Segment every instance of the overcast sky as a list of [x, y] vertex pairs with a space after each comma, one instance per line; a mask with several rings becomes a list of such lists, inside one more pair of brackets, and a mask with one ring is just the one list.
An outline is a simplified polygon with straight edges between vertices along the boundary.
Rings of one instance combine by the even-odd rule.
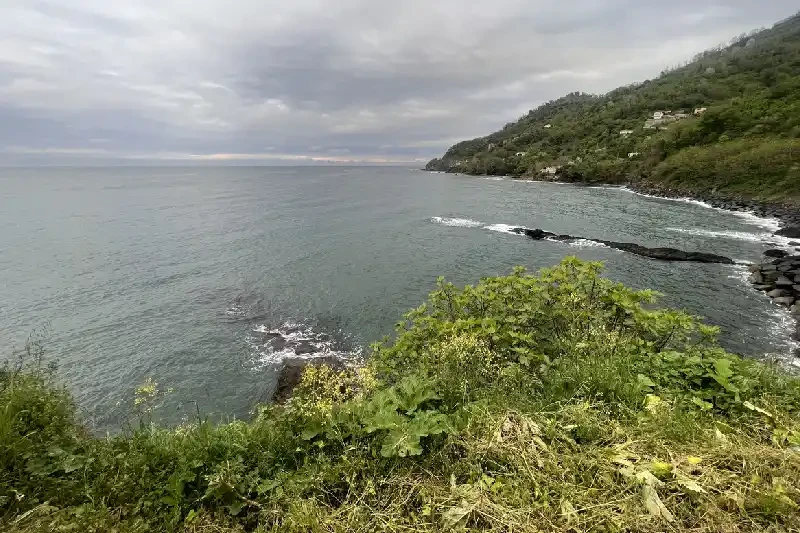
[[490, 133], [539, 104], [572, 91], [605, 92], [617, 86], [656, 76], [665, 66], [679, 64], [700, 51], [756, 27], [767, 26], [798, 11], [797, 0], [605, 0], [326, 0], [0, 0], [0, 164], [114, 160], [126, 161], [299, 162], [321, 160], [380, 162], [424, 160], [439, 155], [455, 141]]

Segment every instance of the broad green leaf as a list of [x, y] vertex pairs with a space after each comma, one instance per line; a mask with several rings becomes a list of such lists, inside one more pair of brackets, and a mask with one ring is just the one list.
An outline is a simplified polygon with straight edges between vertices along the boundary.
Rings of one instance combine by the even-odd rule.
[[742, 405], [746, 408], [752, 411], [754, 411], [765, 415], [768, 417], [773, 418], [774, 416], [773, 414], [755, 405], [749, 401], [745, 401]]
[[656, 384], [648, 377], [642, 374], [638, 374], [637, 377], [638, 384], [644, 387], [656, 387]]

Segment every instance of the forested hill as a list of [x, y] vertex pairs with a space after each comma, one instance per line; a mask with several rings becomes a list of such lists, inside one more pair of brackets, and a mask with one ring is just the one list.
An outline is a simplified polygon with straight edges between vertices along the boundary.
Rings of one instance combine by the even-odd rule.
[[731, 44], [701, 53], [683, 67], [663, 72], [659, 78], [622, 87], [603, 95], [573, 93], [540, 106], [496, 133], [453, 145], [441, 159], [431, 160], [425, 169], [474, 174], [536, 176], [562, 180], [618, 183], [630, 182], [694, 193], [709, 193], [727, 197], [800, 202], [800, 13], [768, 28], [737, 37]]

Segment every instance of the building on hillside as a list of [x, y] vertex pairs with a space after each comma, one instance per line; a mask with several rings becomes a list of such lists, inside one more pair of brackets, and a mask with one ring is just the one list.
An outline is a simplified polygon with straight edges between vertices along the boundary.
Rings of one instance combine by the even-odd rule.
[[641, 154], [638, 152], [631, 152], [627, 154], [629, 159], [636, 157]]
[[690, 117], [690, 115], [686, 113], [676, 113], [672, 116], [674, 116], [674, 118], [680, 120], [680, 119], [684, 119]]
[[700, 108], [695, 108], [693, 113], [695, 116], [699, 116], [703, 114], [707, 111], [707, 108], [706, 107], [702, 107]]
[[634, 130], [621, 130], [619, 133], [621, 136], [626, 137], [634, 133]]
[[548, 129], [552, 127], [552, 125], [551, 124], [547, 124], [543, 127], [547, 129]]
[[661, 111], [657, 111], [653, 113], [653, 120], [659, 121], [657, 120], [662, 120], [665, 114], [665, 112]]
[[526, 154], [527, 156], [527, 152], [518, 152], [517, 151], [516, 156], [521, 157], [525, 156]]
[[556, 174], [560, 167], [558, 166], [548, 166], [543, 169], [542, 172], [543, 173], [551, 176]]

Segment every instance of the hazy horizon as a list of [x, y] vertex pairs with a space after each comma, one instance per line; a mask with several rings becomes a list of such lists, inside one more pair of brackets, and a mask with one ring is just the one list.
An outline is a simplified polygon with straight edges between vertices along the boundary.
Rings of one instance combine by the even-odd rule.
[[38, 0], [0, 8], [0, 166], [81, 165], [223, 164], [385, 164], [416, 165], [442, 153], [455, 142], [491, 133], [540, 104], [575, 91], [600, 94], [626, 84], [656, 77], [663, 69], [687, 62], [693, 55], [758, 27], [768, 27], [798, 11], [797, 3], [784, 0], [762, 2], [701, 0], [670, 2], [614, 0], [600, 6], [587, 0], [552, 2], [513, 0], [428, 3], [414, 0], [400, 4], [383, 0], [347, 0], [332, 7], [321, 0], [276, 1], [146, 0], [133, 4], [119, 1], [77, 0], [70, 2]]

